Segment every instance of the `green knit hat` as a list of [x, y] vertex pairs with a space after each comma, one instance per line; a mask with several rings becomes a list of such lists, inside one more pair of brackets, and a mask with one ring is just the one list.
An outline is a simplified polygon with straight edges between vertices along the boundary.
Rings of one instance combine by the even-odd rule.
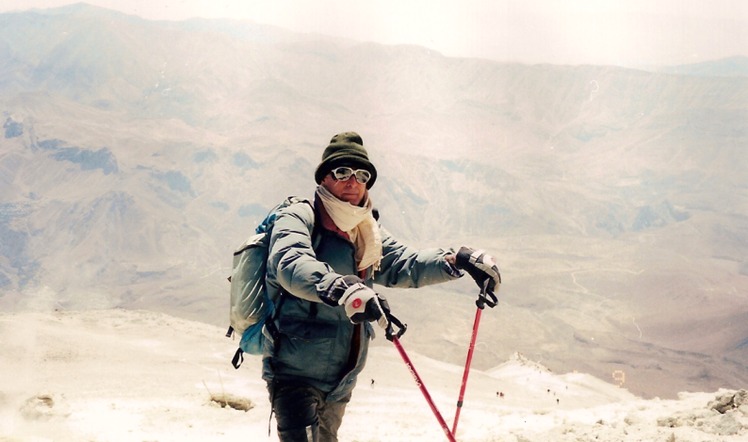
[[367, 183], [367, 189], [371, 188], [376, 180], [377, 176], [377, 171], [373, 164], [369, 161], [368, 154], [363, 145], [362, 137], [354, 132], [344, 132], [333, 136], [329, 144], [325, 149], [322, 155], [321, 162], [318, 166], [315, 172], [315, 180], [317, 184], [320, 184], [326, 175], [335, 168], [341, 166], [346, 166], [368, 170], [371, 174], [371, 178]]

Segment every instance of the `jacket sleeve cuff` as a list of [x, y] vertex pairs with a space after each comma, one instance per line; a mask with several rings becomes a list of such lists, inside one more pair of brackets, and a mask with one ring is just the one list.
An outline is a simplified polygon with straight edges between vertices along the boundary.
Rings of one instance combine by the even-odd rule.
[[459, 278], [463, 276], [464, 272], [456, 267], [454, 263], [454, 259], [455, 255], [453, 254], [446, 254], [445, 257], [443, 266], [445, 271], [449, 275], [454, 278]]

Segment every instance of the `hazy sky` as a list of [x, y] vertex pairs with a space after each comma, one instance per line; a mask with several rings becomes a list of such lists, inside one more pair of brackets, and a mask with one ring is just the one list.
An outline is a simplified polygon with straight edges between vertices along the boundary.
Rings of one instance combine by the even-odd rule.
[[[87, 0], [88, 3], [152, 19], [179, 20], [192, 17], [248, 19], [259, 23], [272, 24], [294, 31], [319, 33], [387, 44], [405, 43], [426, 46], [449, 56], [483, 57], [507, 61], [577, 64], [584, 63], [632, 66], [688, 63], [736, 55], [748, 55], [748, 1], [736, 0], [389, 0]], [[53, 7], [77, 2], [69, 0], [0, 0], [0, 12]]]

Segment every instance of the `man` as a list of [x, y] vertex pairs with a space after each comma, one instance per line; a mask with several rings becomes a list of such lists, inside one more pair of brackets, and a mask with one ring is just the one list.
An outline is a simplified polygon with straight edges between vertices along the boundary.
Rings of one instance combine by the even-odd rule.
[[458, 253], [442, 249], [414, 250], [400, 243], [381, 228], [374, 216], [373, 204], [368, 192], [377, 180], [377, 170], [369, 159], [361, 137], [353, 131], [334, 135], [322, 155], [322, 160], [315, 172], [317, 188], [313, 205], [293, 204], [279, 212], [271, 234], [266, 283], [269, 292], [280, 296], [273, 319], [278, 332], [266, 340], [263, 355], [263, 377], [267, 382], [272, 409], [276, 416], [278, 434], [281, 441], [337, 441], [337, 433], [357, 378], [366, 361], [369, 340], [374, 338], [373, 320], [383, 327], [387, 326], [389, 308], [385, 299], [371, 288], [376, 283], [390, 287], [418, 287], [459, 278], [466, 271], [493, 296], [500, 283], [499, 271], [489, 255], [463, 246]]

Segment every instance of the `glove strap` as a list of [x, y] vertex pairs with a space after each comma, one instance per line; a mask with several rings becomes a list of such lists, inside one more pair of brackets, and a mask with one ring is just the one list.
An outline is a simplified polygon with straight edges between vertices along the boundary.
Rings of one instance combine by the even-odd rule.
[[349, 302], [349, 298], [359, 291], [369, 289], [366, 285], [360, 282], [351, 285], [347, 287], [342, 296], [337, 301], [339, 305], [343, 305]]

